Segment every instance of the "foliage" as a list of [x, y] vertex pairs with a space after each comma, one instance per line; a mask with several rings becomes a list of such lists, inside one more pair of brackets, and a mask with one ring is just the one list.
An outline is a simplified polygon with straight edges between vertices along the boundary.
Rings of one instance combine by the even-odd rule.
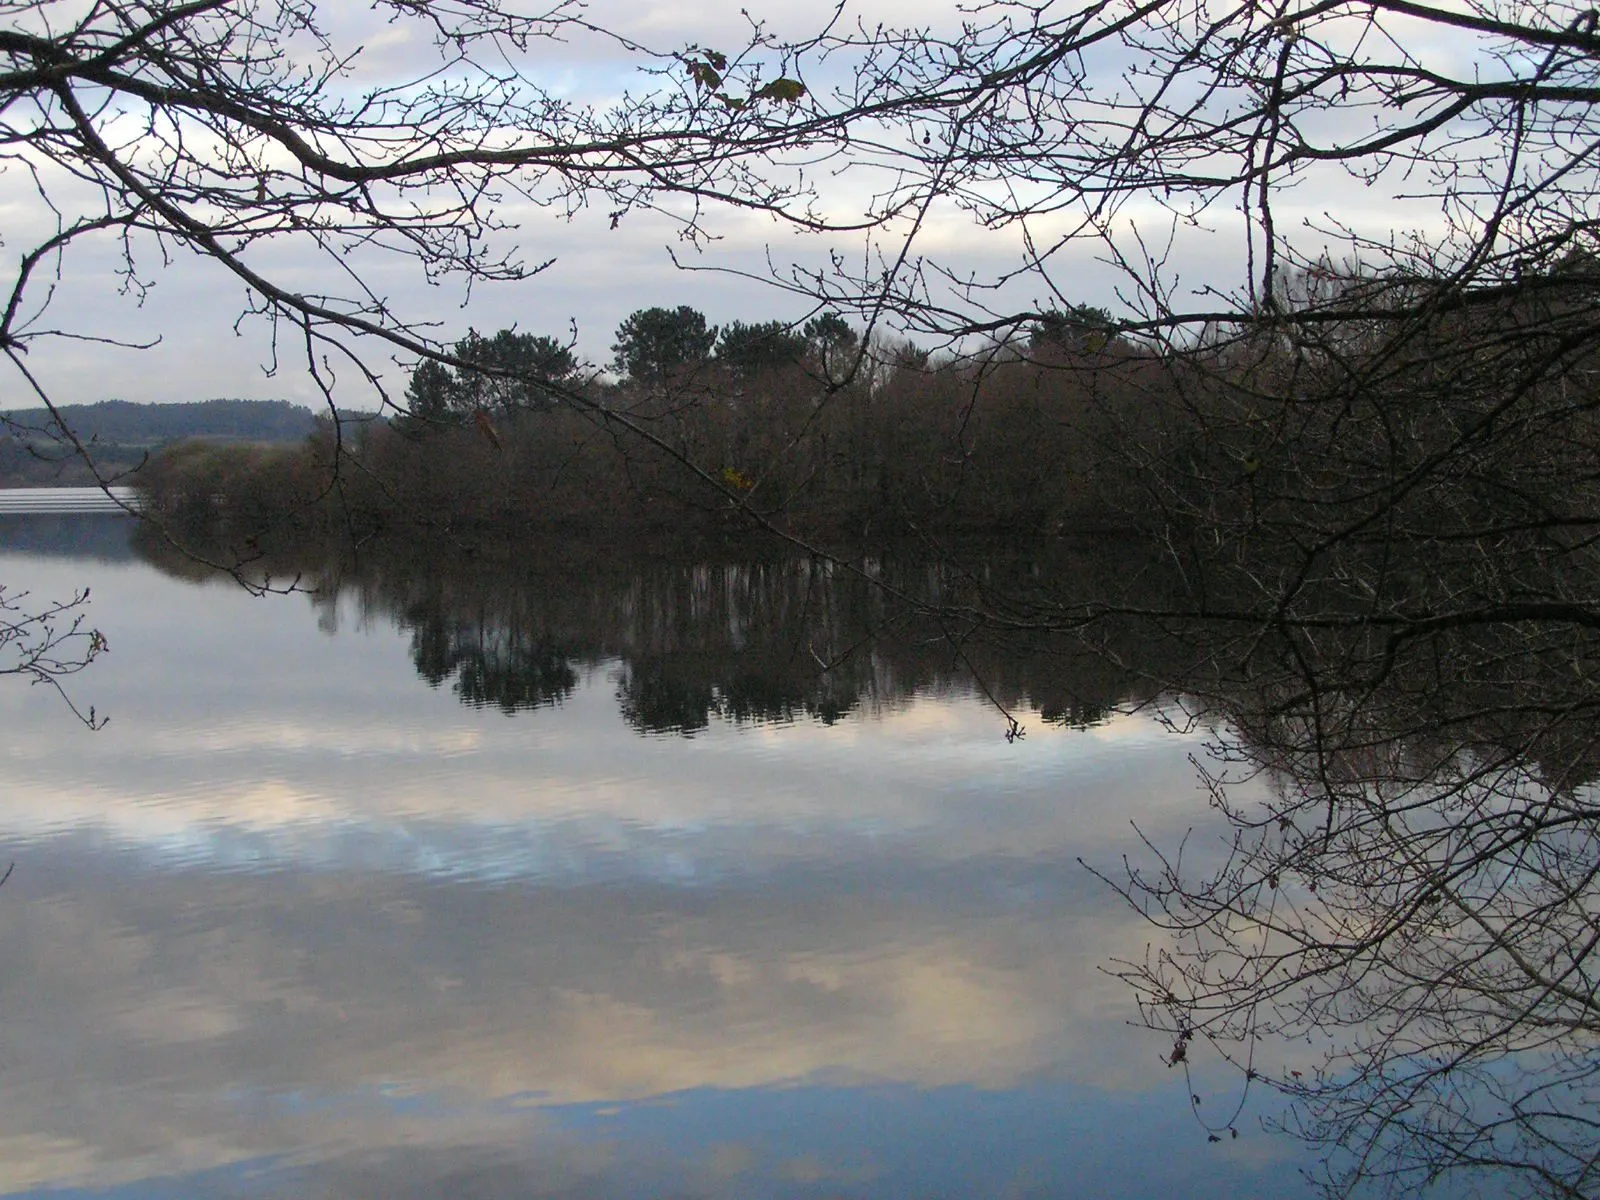
[[616, 370], [627, 378], [642, 382], [659, 382], [669, 379], [674, 373], [704, 363], [710, 356], [717, 337], [717, 328], [708, 325], [706, 316], [689, 306], [681, 305], [673, 309], [658, 307], [636, 310], [619, 325], [612, 348]]
[[744, 375], [753, 375], [802, 362], [809, 346], [809, 339], [781, 321], [751, 323], [735, 320], [721, 327], [717, 337], [715, 352], [717, 361]]
[[1028, 346], [1030, 353], [1036, 356], [1064, 351], [1093, 352], [1103, 349], [1115, 335], [1116, 321], [1106, 309], [1085, 304], [1076, 304], [1065, 310], [1052, 310], [1042, 314], [1028, 326]]
[[416, 365], [406, 392], [409, 416], [421, 427], [459, 421], [478, 413], [507, 415], [556, 403], [578, 373], [578, 364], [571, 347], [549, 337], [503, 329], [487, 338], [471, 330], [453, 346], [451, 356], [456, 365], [450, 366], [428, 358]]
[[860, 336], [838, 312], [824, 312], [806, 322], [802, 331], [816, 362], [825, 373], [834, 377], [841, 377], [853, 368], [852, 360], [860, 343]]
[[859, 342], [859, 336], [839, 313], [827, 312], [807, 321], [802, 330], [803, 337], [816, 349], [826, 352], [853, 347]]
[[776, 101], [792, 105], [805, 96], [808, 90], [802, 82], [783, 76], [755, 86], [746, 96], [736, 96], [723, 89], [730, 62], [728, 56], [718, 50], [692, 47], [680, 57], [695, 85], [730, 112], [738, 112], [764, 101]]
[[298, 444], [261, 444], [192, 439], [176, 443], [153, 455], [133, 480], [141, 494], [141, 510], [176, 527], [206, 527], [218, 524], [233, 531], [242, 543], [235, 551], [240, 558], [255, 558], [255, 539], [270, 528], [303, 526], [308, 510], [332, 493], [326, 483], [326, 465], [333, 453], [330, 429], [324, 429]]
[[[639, 526], [719, 531], [752, 516], [812, 535], [855, 532], [1048, 532], [1131, 527], [1147, 520], [1142, 493], [1106, 459], [1107, 412], [1145, 408], [1138, 372], [1158, 369], [1150, 360], [1129, 359], [1120, 379], [1068, 374], [1017, 361], [984, 371], [950, 361], [932, 366], [919, 354], [842, 382], [787, 366], [737, 376], [712, 371], [692, 386], [620, 385], [604, 399], [646, 433], [719, 465], [704, 480], [693, 477], [641, 436], [596, 437], [584, 413], [567, 404], [523, 411], [487, 437], [474, 422], [432, 425], [427, 439], [411, 438], [412, 420], [375, 425], [347, 441], [343, 453], [360, 468], [329, 493], [317, 519], [333, 528], [352, 519], [363, 527], [424, 527], [446, 519], [456, 529], [545, 527], [595, 530]], [[285, 492], [271, 484], [271, 471], [214, 473], [218, 449], [183, 446], [161, 455], [147, 468], [149, 505], [159, 512], [179, 512], [174, 496], [207, 496], [225, 507], [262, 511], [287, 501], [283, 520], [304, 520], [303, 489]], [[301, 450], [302, 467], [283, 476], [302, 476], [329, 452], [315, 440]], [[211, 519], [203, 507], [188, 512], [203, 528]]]

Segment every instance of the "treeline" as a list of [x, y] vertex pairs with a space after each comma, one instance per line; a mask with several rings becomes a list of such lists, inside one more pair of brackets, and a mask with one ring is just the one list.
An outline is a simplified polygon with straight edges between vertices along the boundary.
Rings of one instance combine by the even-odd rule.
[[[296, 440], [309, 435], [314, 427], [315, 413], [285, 400], [218, 399], [187, 403], [142, 404], [119, 400], [57, 406], [58, 417], [82, 441], [150, 444], [197, 436], [264, 441]], [[11, 410], [0, 415], [15, 437], [31, 431], [43, 437], [55, 430], [55, 421], [47, 409]]]
[[[153, 450], [181, 439], [200, 438], [258, 442], [296, 442], [305, 440], [316, 428], [315, 413], [286, 401], [213, 399], [193, 403], [141, 404], [118, 400], [59, 406], [55, 415], [43, 408], [12, 410], [0, 414], [0, 486], [87, 486], [137, 469]], [[87, 447], [94, 463], [85, 462], [73, 441]]]
[[[585, 376], [563, 344], [510, 331], [462, 340], [453, 365], [427, 365], [413, 374], [407, 414], [273, 448], [187, 444], [162, 455], [142, 476], [153, 510], [204, 529], [210, 560], [260, 559], [271, 532], [354, 534], [370, 556], [382, 530], [449, 532], [548, 531], [547, 544], [680, 546], [682, 534], [750, 529], [752, 514], [835, 546], [887, 546], [901, 534], [948, 546], [962, 533], [1017, 535], [1026, 546], [1060, 546], [1058, 533], [1118, 529], [1156, 536], [1117, 538], [1173, 573], [1154, 602], [1143, 559], [1098, 574], [1080, 595], [1081, 564], [1055, 562], [990, 583], [948, 608], [955, 624], [1094, 638], [1116, 614], [1201, 614], [1211, 622], [1203, 638], [1191, 622], [1177, 639], [1200, 663], [1181, 675], [1189, 689], [1222, 697], [1234, 727], [1258, 748], [1340, 728], [1363, 754], [1383, 738], [1356, 734], [1375, 713], [1413, 748], [1432, 730], [1468, 731], [1492, 754], [1520, 744], [1550, 777], [1593, 778], [1593, 597], [1600, 588], [1600, 374], [1588, 322], [1594, 283], [1554, 271], [1539, 286], [1465, 305], [1426, 281], [1319, 276], [1277, 299], [1270, 313], [1176, 349], [1137, 342], [1093, 309], [1053, 314], [989, 355], [938, 361], [905, 344], [863, 344], [845, 322], [712, 328], [693, 310], [641, 310], [619, 328], [613, 377]], [[478, 653], [499, 635], [445, 624], [421, 637], [430, 679], [464, 668], [463, 696], [542, 697], [568, 677], [544, 638], [515, 638], [525, 673]], [[782, 709], [731, 678], [687, 692], [739, 712]], [[672, 691], [640, 658], [638, 705]], [[782, 703], [822, 712], [841, 697], [793, 693]], [[1366, 315], [1327, 325], [1288, 316], [1332, 309]], [[1303, 725], [1303, 697], [1315, 697], [1318, 721]]]
[[1145, 411], [1157, 361], [1111, 331], [1108, 317], [1087, 309], [1037, 324], [1022, 346], [973, 359], [937, 361], [906, 343], [868, 343], [842, 319], [829, 313], [797, 328], [774, 322], [713, 327], [692, 308], [634, 312], [618, 329], [611, 376], [583, 371], [568, 344], [510, 330], [466, 337], [454, 347], [455, 366], [426, 361], [411, 375], [403, 414], [336, 431], [327, 425], [295, 450], [184, 444], [163, 454], [139, 475], [152, 509], [170, 516], [224, 521], [245, 534], [286, 521], [368, 530], [410, 524], [456, 528], [613, 526], [704, 530], [747, 525], [752, 512], [791, 528], [872, 535], [922, 530], [1019, 533], [1108, 527], [1128, 520], [1128, 487], [1105, 448]]
[[[1559, 591], [1588, 541], [1567, 537], [1600, 511], [1593, 447], [1600, 443], [1591, 343], [1568, 330], [1586, 314], [1589, 286], [1555, 272], [1537, 288], [1463, 309], [1441, 283], [1326, 273], [1293, 281], [1260, 320], [1241, 320], [1178, 347], [1128, 337], [1104, 311], [1082, 306], [1042, 315], [1012, 341], [961, 357], [934, 357], [908, 343], [863, 336], [833, 313], [796, 327], [773, 321], [713, 327], [692, 307], [641, 309], [618, 326], [609, 373], [584, 369], [569, 343], [512, 330], [463, 338], [444, 362], [425, 362], [413, 372], [398, 416], [320, 430], [294, 447], [183, 445], [163, 454], [140, 475], [153, 511], [231, 527], [244, 539], [285, 523], [365, 534], [393, 527], [718, 530], [767, 522], [799, 533], [878, 537], [920, 533], [1033, 535], [1146, 527], [1193, 549], [1195, 570], [1266, 556], [1244, 572], [1270, 607], [1283, 595], [1320, 607], [1342, 589], [1357, 603], [1409, 604], [1440, 591], [1443, 561], [1478, 573], [1485, 592]], [[1294, 318], [1331, 309], [1346, 314], [1335, 324]]]

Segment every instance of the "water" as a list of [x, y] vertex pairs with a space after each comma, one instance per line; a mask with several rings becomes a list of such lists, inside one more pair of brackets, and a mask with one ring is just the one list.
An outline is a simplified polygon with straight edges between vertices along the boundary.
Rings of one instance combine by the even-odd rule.
[[[546, 592], [369, 574], [333, 599], [250, 595], [230, 582], [192, 582], [133, 555], [118, 518], [28, 532], [14, 517], [1, 530], [0, 581], [45, 599], [86, 587], [110, 652], [68, 684], [73, 701], [111, 719], [91, 734], [48, 689], [0, 679], [0, 862], [16, 862], [0, 899], [0, 1193], [101, 1196], [1114, 1197], [1297, 1196], [1303, 1149], [1260, 1128], [1260, 1101], [1212, 1144], [1163, 1043], [1132, 1027], [1132, 997], [1101, 969], [1116, 955], [1141, 955], [1150, 934], [1077, 860], [1111, 864], [1137, 847], [1129, 823], [1174, 842], [1207, 813], [1188, 757], [1197, 747], [1147, 714], [1050, 723], [1039, 716], [1041, 685], [997, 687], [1029, 729], [1022, 741], [960, 673], [886, 647], [825, 676], [777, 653], [771, 613], [722, 575], [657, 565], [593, 584], [559, 571]], [[1231, 1112], [1240, 1081], [1223, 1070], [1194, 1077], [1201, 1115]], [[852, 623], [836, 611], [823, 624], [848, 641]]]
[[137, 508], [138, 498], [135, 489], [127, 487], [62, 487], [0, 489], [0, 515], [39, 514], [74, 514], [131, 512]]

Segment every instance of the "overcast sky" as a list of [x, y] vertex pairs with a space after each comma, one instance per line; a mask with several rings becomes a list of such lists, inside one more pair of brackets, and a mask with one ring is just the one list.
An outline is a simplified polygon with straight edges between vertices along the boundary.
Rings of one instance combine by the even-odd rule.
[[[537, 278], [514, 284], [476, 286], [469, 295], [459, 281], [430, 284], [412, 262], [376, 265], [367, 277], [409, 321], [433, 321], [441, 338], [507, 326], [565, 337], [575, 328], [579, 355], [604, 366], [618, 321], [638, 307], [685, 304], [697, 306], [713, 320], [803, 319], [807, 301], [725, 270], [766, 276], [769, 264], [824, 263], [832, 251], [859, 261], [866, 246], [859, 236], [804, 237], [766, 217], [737, 212], [713, 213], [707, 225], [718, 240], [700, 249], [681, 242], [674, 221], [656, 213], [634, 213], [612, 229], [604, 208], [569, 218], [524, 204], [500, 211], [524, 260], [552, 262]], [[155, 287], [141, 296], [120, 290], [118, 245], [110, 239], [77, 245], [62, 266], [45, 325], [78, 334], [158, 344], [138, 351], [78, 340], [42, 339], [30, 347], [28, 363], [58, 402], [88, 402], [115, 397], [141, 401], [185, 401], [217, 396], [287, 398], [318, 407], [323, 400], [292, 346], [275, 355], [262, 321], [237, 322], [246, 300], [242, 285], [218, 266], [174, 245], [168, 267], [148, 245], [139, 260]], [[588, 9], [594, 22], [659, 49], [738, 45], [745, 25], [736, 0], [705, 4], [604, 0]], [[613, 44], [594, 39], [536, 45], [517, 65], [557, 95], [602, 103], [645, 84]], [[340, 43], [365, 47], [351, 83], [357, 88], [423, 74], [436, 52], [416, 27], [384, 22], [364, 6], [329, 6]], [[1176, 241], [1169, 266], [1182, 296], [1203, 285], [1236, 286], [1244, 259], [1243, 221], [1225, 209]], [[984, 231], [955, 211], [934, 211], [913, 249], [986, 279], [1015, 265], [1020, 233]], [[1381, 192], [1329, 184], [1288, 194], [1278, 217], [1286, 228], [1337, 209], [1340, 217], [1379, 231], [1419, 220]], [[1087, 243], [1059, 261], [1055, 280], [1068, 299], [1119, 309], [1117, 272], [1103, 261], [1103, 248]], [[8, 254], [17, 254], [54, 220], [14, 171], [0, 175], [0, 211]], [[257, 260], [279, 279], [308, 292], [335, 287], [334, 266], [287, 246]], [[924, 23], [955, 19], [955, 5], [872, 0], [860, 13], [872, 21]], [[1155, 205], [1131, 205], [1123, 216], [1160, 244], [1169, 219]], [[784, 6], [772, 13], [778, 35], [801, 36], [818, 16], [804, 6]], [[865, 198], [865, 182], [822, 178], [836, 213]], [[339, 401], [351, 407], [369, 406], [374, 394], [347, 367], [340, 375]], [[23, 407], [34, 401], [14, 371], [0, 384], [0, 408]], [[379, 348], [369, 358], [398, 393], [407, 373]], [[1051, 303], [1040, 286], [1024, 284], [1005, 299], [1018, 308]], [[69, 211], [76, 195], [70, 183], [54, 177], [51, 197]]]

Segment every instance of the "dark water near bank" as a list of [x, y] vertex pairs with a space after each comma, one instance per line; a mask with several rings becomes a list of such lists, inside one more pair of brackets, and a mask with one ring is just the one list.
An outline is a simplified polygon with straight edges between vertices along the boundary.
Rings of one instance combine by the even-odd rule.
[[[45, 599], [92, 587], [92, 615], [111, 651], [69, 688], [111, 722], [90, 734], [47, 689], [1, 680], [0, 861], [17, 863], [0, 901], [0, 1193], [115, 1196], [1273, 1197], [1299, 1195], [1303, 1148], [1260, 1128], [1266, 1102], [1253, 1098], [1233, 1137], [1213, 1145], [1159, 1039], [1130, 1027], [1132, 997], [1101, 966], [1145, 951], [1149, 930], [1081, 867], [1138, 850], [1130, 824], [1170, 843], [1209, 817], [1191, 762], [1202, 737], [1172, 732], [1156, 703], [1119, 715], [1111, 703], [1133, 685], [999, 651], [962, 653], [896, 623], [867, 597], [793, 564], [533, 564], [490, 582], [380, 567], [325, 595], [253, 597], [235, 585], [164, 571], [132, 553], [116, 518], [0, 526], [0, 581]], [[1239, 1080], [1200, 1072], [1192, 1082], [1202, 1115], [1231, 1113]], [[996, 700], [1027, 727], [1013, 742]]]

